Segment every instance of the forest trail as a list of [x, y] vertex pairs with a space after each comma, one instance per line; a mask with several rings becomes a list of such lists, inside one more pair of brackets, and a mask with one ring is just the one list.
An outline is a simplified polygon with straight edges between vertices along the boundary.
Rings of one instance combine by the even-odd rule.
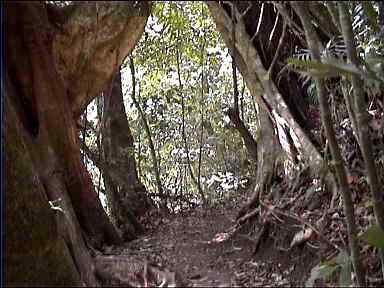
[[172, 217], [171, 219], [166, 219], [162, 225], [145, 238], [150, 245], [154, 245], [157, 253], [163, 256], [169, 268], [174, 271], [178, 272], [185, 282], [192, 286], [230, 286], [233, 282], [234, 267], [240, 264], [247, 252], [247, 251], [239, 247], [236, 241], [222, 242], [215, 242], [213, 240], [217, 234], [222, 233], [232, 225], [232, 220], [234, 216], [230, 211], [209, 209], [209, 210], [196, 209], [196, 210]]
[[225, 232], [235, 223], [236, 209], [231, 208], [199, 208], [164, 218], [157, 217], [157, 227], [140, 238], [128, 243], [123, 247], [104, 252], [104, 254], [123, 255], [128, 255], [133, 259], [139, 259], [162, 271], [167, 271], [175, 276], [176, 286], [200, 287], [269, 286], [293, 286], [302, 285], [310, 269], [318, 259], [315, 255], [311, 254], [307, 247], [288, 252], [284, 251], [279, 252], [270, 239], [261, 245], [257, 255], [253, 255], [255, 236], [248, 231], [255, 231], [255, 226], [242, 229], [224, 241]]

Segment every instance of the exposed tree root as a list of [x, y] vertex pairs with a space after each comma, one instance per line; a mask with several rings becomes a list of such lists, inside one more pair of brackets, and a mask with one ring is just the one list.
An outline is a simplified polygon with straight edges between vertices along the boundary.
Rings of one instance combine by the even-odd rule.
[[278, 208], [270, 205], [265, 204], [264, 202], [260, 201], [260, 206], [264, 207], [270, 211], [272, 215], [278, 214], [283, 216], [287, 218], [290, 218], [302, 224], [307, 226], [313, 230], [318, 236], [320, 238], [325, 241], [328, 245], [336, 249], [337, 250], [342, 250], [337, 245], [333, 243], [327, 238], [316, 228], [311, 224], [298, 216], [291, 213], [287, 213], [282, 211]]
[[268, 233], [270, 222], [265, 222], [260, 228], [260, 229], [257, 234], [256, 237], [255, 245], [253, 253], [254, 256], [257, 253], [259, 248], [262, 241], [268, 237]]
[[100, 255], [95, 257], [95, 272], [97, 277], [101, 280], [104, 285], [112, 285], [134, 287], [177, 287], [186, 285], [176, 273], [164, 268], [158, 267], [141, 259], [136, 259], [133, 257], [118, 255], [102, 256]]

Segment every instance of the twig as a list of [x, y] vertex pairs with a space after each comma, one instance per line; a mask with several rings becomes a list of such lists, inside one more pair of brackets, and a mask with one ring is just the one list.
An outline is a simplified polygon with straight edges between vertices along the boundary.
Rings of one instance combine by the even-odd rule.
[[269, 222], [265, 222], [263, 226], [260, 229], [256, 237], [255, 243], [255, 247], [253, 253], [254, 256], [257, 253], [258, 249], [260, 246], [261, 241], [268, 230], [269, 224]]
[[278, 11], [283, 17], [287, 22], [294, 33], [300, 37], [304, 34], [304, 32], [297, 23], [295, 23], [293, 19], [292, 19], [283, 3], [274, 2], [273, 4]]
[[319, 247], [312, 244], [310, 244], [307, 240], [306, 245], [307, 245], [312, 248], [315, 249], [319, 249]]
[[255, 209], [238, 219], [235, 225], [241, 225], [247, 220], [252, 217], [253, 217], [259, 213], [260, 212], [260, 208], [255, 208]]
[[[284, 21], [283, 28], [283, 30], [279, 40], [278, 46], [275, 53], [274, 57], [267, 72], [268, 75], [270, 76], [272, 73], [273, 68], [275, 64], [276, 63], [280, 52], [283, 46], [285, 35], [286, 37], [286, 29], [287, 25]], [[278, 13], [277, 15], [279, 15]]]
[[340, 239], [345, 247], [347, 247], [348, 246], [344, 239], [342, 234], [339, 228], [337, 231], [338, 233], [338, 237], [339, 235]]
[[245, 10], [245, 11], [240, 14], [240, 18], [241, 20], [244, 16], [245, 18], [245, 16], [249, 11], [252, 7], [252, 6], [251, 2], [248, 2], [248, 6]]
[[274, 207], [273, 209], [270, 209], [268, 208], [270, 214], [272, 214], [280, 223], [284, 223], [284, 219], [283, 221], [280, 217], [278, 217], [274, 211]]
[[[281, 215], [295, 220], [306, 226], [310, 227], [319, 237], [332, 247], [339, 251], [341, 251], [341, 248], [337, 246], [337, 245], [333, 243], [315, 228], [313, 225], [297, 216], [292, 214], [286, 213], [275, 207], [274, 209], [273, 207], [274, 212]], [[267, 205], [260, 200], [260, 205], [266, 207], [267, 209], [271, 209]]]
[[256, 30], [254, 34], [251, 38], [250, 42], [254, 42], [253, 41], [256, 37], [258, 34], [260, 27], [264, 12], [264, 7], [265, 3], [262, 3], [260, 10], [260, 12], [258, 20], [258, 24]]

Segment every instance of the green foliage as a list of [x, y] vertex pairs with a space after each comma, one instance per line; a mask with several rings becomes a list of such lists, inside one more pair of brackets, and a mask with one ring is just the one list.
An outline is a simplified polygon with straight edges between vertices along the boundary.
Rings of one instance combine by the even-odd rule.
[[383, 55], [383, 51], [382, 49], [384, 44], [382, 34], [379, 23], [378, 7], [378, 3], [373, 1], [362, 1], [354, 3], [353, 11], [352, 15], [354, 20], [352, 24], [354, 33], [356, 38], [359, 52], [360, 55], [366, 55], [373, 51], [381, 51], [379, 54]]
[[[136, 68], [136, 96], [144, 112], [153, 135], [156, 152], [159, 155], [162, 181], [168, 194], [176, 197], [187, 193], [192, 199], [197, 192], [186, 170], [186, 154], [181, 135], [181, 95], [184, 99], [186, 110], [185, 120], [187, 137], [193, 171], [198, 174], [199, 134], [201, 126], [204, 129], [201, 180], [204, 189], [213, 202], [228, 196], [240, 185], [241, 179], [254, 173], [252, 165], [243, 165], [248, 156], [236, 131], [225, 121], [223, 109], [231, 105], [233, 92], [230, 57], [226, 48], [210, 17], [206, 4], [201, 2], [175, 1], [156, 1], [154, 5], [144, 35], [132, 54]], [[345, 46], [338, 34], [326, 44], [322, 55], [323, 64], [315, 63], [310, 58], [309, 51], [304, 49], [288, 60], [288, 65], [298, 71], [310, 82], [313, 75], [327, 78], [343, 76], [348, 79], [351, 74], [359, 74], [365, 81], [366, 88], [377, 91], [383, 88], [384, 71], [383, 50], [383, 41], [376, 26], [378, 22], [377, 3], [354, 2], [348, 4], [355, 18], [353, 26], [361, 60], [360, 68], [345, 62]], [[129, 69], [123, 68], [122, 78], [127, 112], [135, 142], [135, 156], [140, 165], [140, 175], [149, 191], [155, 191], [153, 165], [141, 120], [130, 99], [132, 90]], [[244, 95], [244, 121], [253, 134], [257, 136], [256, 124], [252, 98], [246, 89]], [[307, 86], [308, 101], [313, 104], [318, 104], [314, 81]], [[182, 87], [179, 86], [176, 64], [176, 51], [180, 54], [181, 77]], [[97, 136], [90, 132], [86, 140], [88, 146], [96, 146]], [[202, 75], [204, 75], [204, 95], [201, 95]], [[239, 88], [244, 85], [239, 72]], [[98, 179], [96, 173], [93, 178]]]
[[373, 28], [373, 29], [377, 31], [379, 29], [378, 20], [378, 14], [374, 7], [372, 3], [368, 1], [362, 1], [361, 4], [363, 11], [364, 9], [364, 13], [367, 17], [366, 18], [370, 25], [369, 26]]
[[323, 63], [316, 62], [312, 60], [303, 60], [294, 58], [290, 58], [287, 60], [288, 64], [296, 68], [295, 70], [305, 75], [306, 75], [324, 78], [328, 78], [344, 76], [348, 77], [352, 74], [360, 75], [360, 70], [356, 66], [350, 63], [346, 63], [335, 58], [330, 57], [328, 58], [322, 59]]
[[83, 67], [86, 63], [87, 62], [87, 58], [86, 53], [82, 52], [81, 52], [79, 56], [79, 60], [78, 67]]
[[370, 226], [359, 238], [363, 240], [369, 244], [375, 247], [380, 249], [384, 249], [384, 231], [380, 228], [378, 224], [376, 224], [371, 226]]
[[351, 266], [352, 266], [351, 262], [350, 257], [346, 251], [342, 250], [337, 256], [330, 260], [322, 262], [318, 265], [312, 268], [310, 276], [304, 285], [307, 287], [313, 287], [316, 279], [322, 279], [325, 281], [329, 281], [333, 275], [337, 272], [339, 272], [339, 287], [346, 287], [350, 286], [351, 282]]
[[357, 75], [364, 80], [365, 89], [381, 90], [384, 86], [384, 57], [372, 55], [369, 55], [361, 61], [362, 63], [361, 67], [357, 67], [356, 65], [352, 64], [331, 56], [323, 57], [322, 64], [309, 59], [299, 59], [291, 56], [287, 61], [288, 65], [305, 77], [311, 77], [330, 78], [343, 76], [348, 79], [349, 79], [351, 75]]
[[[211, 204], [218, 203], [227, 198], [233, 198], [237, 190], [242, 184], [243, 177], [253, 174], [251, 166], [243, 166], [248, 156], [236, 131], [229, 128], [223, 120], [224, 116], [222, 109], [232, 103], [232, 75], [230, 57], [209, 15], [208, 7], [203, 2], [193, 2], [176, 1], [172, 2], [156, 2], [146, 28], [144, 35], [132, 54], [136, 69], [136, 96], [145, 114], [152, 133], [156, 151], [161, 161], [160, 165], [162, 182], [170, 199], [185, 199], [184, 203], [180, 203], [181, 208], [191, 202], [198, 202], [198, 192], [190, 177], [187, 166], [187, 157], [181, 132], [182, 114], [181, 100], [183, 95], [185, 106], [185, 126], [190, 159], [194, 173], [197, 179], [200, 145], [200, 128], [204, 129], [202, 152], [201, 184]], [[128, 116], [136, 146], [136, 159], [140, 161], [140, 176], [149, 191], [156, 191], [152, 160], [142, 124], [138, 113], [131, 103], [129, 95], [132, 91], [130, 69], [124, 68], [122, 72], [123, 85]], [[243, 102], [245, 123], [254, 123], [255, 117], [251, 97], [246, 89]], [[176, 56], [177, 50], [180, 56], [180, 76], [183, 87], [179, 87]], [[239, 77], [239, 87], [243, 87]], [[140, 138], [141, 144], [136, 140]]]
[[135, 154], [134, 148], [130, 147], [124, 147], [121, 152], [123, 156], [125, 153], [125, 155], [130, 156], [134, 156]]

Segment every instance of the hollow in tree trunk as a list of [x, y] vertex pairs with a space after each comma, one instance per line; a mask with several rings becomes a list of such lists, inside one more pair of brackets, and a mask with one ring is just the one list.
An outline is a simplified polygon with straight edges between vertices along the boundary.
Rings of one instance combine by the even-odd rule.
[[[52, 10], [49, 4], [42, 2], [6, 2], [4, 7], [5, 15], [5, 33], [12, 36], [5, 41], [6, 69], [5, 73], [6, 114], [7, 130], [9, 143], [7, 153], [7, 166], [12, 173], [7, 184], [7, 193], [12, 193], [13, 204], [7, 212], [11, 216], [21, 208], [26, 212], [16, 216], [27, 220], [22, 232], [28, 239], [20, 238], [16, 227], [7, 222], [8, 231], [11, 238], [7, 240], [8, 251], [15, 261], [20, 261], [16, 250], [27, 243], [38, 243], [18, 265], [17, 270], [13, 270], [7, 275], [9, 283], [17, 283], [11, 278], [24, 273], [21, 284], [54, 285], [63, 280], [60, 284], [77, 285], [84, 283], [90, 286], [99, 285], [94, 274], [93, 263], [83, 237], [97, 248], [104, 244], [120, 244], [121, 239], [103, 209], [92, 184], [90, 176], [82, 163], [75, 122], [74, 111], [81, 111], [83, 106], [75, 104], [86, 102], [75, 97], [86, 93], [77, 94], [69, 78], [65, 66], [58, 65], [55, 51], [77, 56], [75, 49], [66, 49], [54, 48], [55, 39], [61, 35], [70, 36], [76, 34], [76, 29], [63, 32], [65, 23], [71, 23], [71, 16], [81, 18], [82, 14], [90, 6], [74, 3], [72, 13], [66, 14], [63, 22], [57, 23], [58, 17], [52, 17]], [[143, 30], [149, 14], [148, 12], [133, 18], [134, 23], [141, 27], [131, 34], [125, 25], [118, 26], [116, 30], [121, 38], [110, 40], [109, 44], [101, 47], [113, 48], [112, 52], [129, 41], [123, 52], [128, 54], [137, 41]], [[109, 6], [103, 3], [104, 10], [127, 8], [135, 10], [133, 6]], [[99, 85], [111, 76], [106, 69], [102, 75], [98, 75]], [[122, 61], [112, 53], [103, 55], [107, 62], [112, 55], [118, 61]], [[31, 202], [28, 183], [32, 185], [31, 190], [36, 192]], [[53, 267], [58, 268], [57, 273], [44, 274]], [[38, 273], [40, 268], [46, 272], [38, 274], [41, 278], [37, 279], [32, 273]], [[52, 241], [38, 241], [45, 235]], [[77, 61], [67, 66], [75, 70]], [[88, 77], [96, 77], [90, 69]], [[57, 223], [57, 233], [51, 222]], [[86, 21], [79, 21], [83, 24], [90, 24]], [[85, 40], [77, 35], [77, 40]], [[75, 45], [73, 41], [66, 45]], [[63, 56], [61, 63], [66, 63]], [[133, 36], [122, 37], [128, 34]]]

